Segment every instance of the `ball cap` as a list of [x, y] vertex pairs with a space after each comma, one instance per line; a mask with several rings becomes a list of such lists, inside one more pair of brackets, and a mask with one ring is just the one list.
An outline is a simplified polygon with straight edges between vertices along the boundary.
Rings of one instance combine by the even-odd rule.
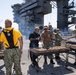
[[35, 27], [35, 31], [37, 29], [39, 29], [39, 27]]
[[57, 27], [56, 31], [60, 31], [59, 27], [58, 29]]

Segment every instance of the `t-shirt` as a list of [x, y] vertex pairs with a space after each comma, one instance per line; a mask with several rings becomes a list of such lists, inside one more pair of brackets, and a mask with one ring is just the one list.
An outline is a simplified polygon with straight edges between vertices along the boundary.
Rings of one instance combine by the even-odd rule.
[[30, 43], [29, 47], [31, 48], [35, 48], [39, 46], [39, 44], [38, 46], [39, 40], [30, 40], [31, 38], [35, 39], [33, 38], [39, 38], [40, 36], [40, 34], [34, 32], [30, 34], [29, 37]]
[[55, 44], [56, 46], [60, 46], [61, 44], [62, 38], [60, 34], [55, 33]]
[[[18, 44], [18, 39], [23, 35], [20, 33], [20, 31], [16, 29], [13, 29], [13, 40], [14, 40], [14, 44], [15, 46], [19, 46], [19, 44]], [[8, 48], [9, 44], [6, 38], [4, 33], [2, 32], [2, 34], [1, 34], [1, 41], [4, 42], [4, 46], [5, 48]], [[11, 27], [7, 28], [4, 31], [5, 33], [8, 30], [11, 31], [12, 29]], [[6, 44], [8, 44], [6, 45]], [[8, 46], [7, 46], [8, 45]]]
[[49, 30], [45, 31], [47, 32], [44, 31], [42, 32], [41, 37], [44, 39], [43, 42], [51, 42], [53, 37], [52, 32]]

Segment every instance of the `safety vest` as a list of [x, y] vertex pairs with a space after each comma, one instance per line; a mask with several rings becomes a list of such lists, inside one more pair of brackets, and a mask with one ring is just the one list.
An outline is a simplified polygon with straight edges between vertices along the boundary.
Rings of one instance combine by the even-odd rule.
[[[11, 30], [6, 30], [6, 32], [4, 30], [6, 29], [3, 30], [3, 32], [8, 42], [9, 46], [5, 43], [5, 45], [7, 45], [9, 49], [10, 48], [11, 49], [11, 48], [16, 48], [16, 46], [14, 45], [14, 38], [13, 38], [13, 28]], [[10, 47], [9, 47], [10, 46]]]

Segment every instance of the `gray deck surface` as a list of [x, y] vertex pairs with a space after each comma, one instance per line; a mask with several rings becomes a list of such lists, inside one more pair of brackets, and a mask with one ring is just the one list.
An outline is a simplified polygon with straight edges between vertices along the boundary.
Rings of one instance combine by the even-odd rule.
[[[43, 59], [43, 55], [41, 58], [39, 62], [39, 66], [41, 67], [41, 70], [38, 72], [37, 73], [35, 68], [31, 66], [31, 62], [29, 58], [28, 60], [28, 50], [27, 52], [28, 48], [29, 42], [28, 40], [24, 40], [23, 55], [22, 53], [21, 63], [22, 71], [23, 75], [76, 75], [76, 65], [73, 65], [73, 64], [75, 60], [74, 61], [75, 57], [72, 55], [68, 55], [72, 57], [71, 59], [69, 56], [69, 63], [67, 63], [67, 64], [69, 68], [68, 70], [65, 65], [66, 65], [65, 62], [65, 57], [62, 56], [62, 55], [66, 56], [64, 55], [66, 54], [60, 54], [61, 59], [60, 62], [58, 62], [54, 59], [55, 64], [54, 65], [50, 64], [49, 63], [49, 58], [48, 60], [48, 64], [47, 65], [43, 65], [44, 60]], [[5, 73], [5, 69], [3, 60], [0, 60], [0, 75], [4, 75]], [[13, 75], [15, 75], [14, 73]]]

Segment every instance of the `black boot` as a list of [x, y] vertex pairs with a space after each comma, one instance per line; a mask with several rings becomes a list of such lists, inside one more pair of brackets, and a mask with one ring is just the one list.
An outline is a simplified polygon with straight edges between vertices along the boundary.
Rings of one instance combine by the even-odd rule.
[[44, 64], [47, 64], [47, 59], [44, 59]]
[[44, 64], [47, 64], [47, 61], [44, 61]]
[[47, 64], [47, 58], [48, 57], [44, 56], [44, 64]]
[[50, 59], [50, 64], [55, 64], [53, 60], [54, 59]]
[[60, 58], [61, 57], [57, 56], [54, 58], [60, 60]]

